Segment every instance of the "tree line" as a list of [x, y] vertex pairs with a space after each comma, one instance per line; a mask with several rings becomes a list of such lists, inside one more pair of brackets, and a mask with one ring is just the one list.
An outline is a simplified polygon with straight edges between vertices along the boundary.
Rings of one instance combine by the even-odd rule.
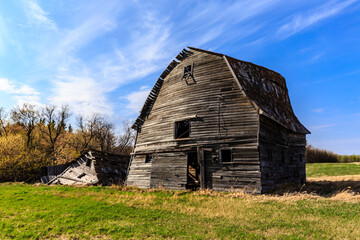
[[340, 155], [335, 153], [331, 151], [326, 150], [313, 147], [313, 146], [310, 145], [306, 147], [305, 159], [306, 158], [306, 163], [339, 163], [356, 162], [360, 162], [360, 155]]
[[7, 181], [25, 181], [29, 182], [38, 180], [41, 167], [50, 165], [63, 164], [73, 161], [85, 151], [91, 149], [113, 153], [127, 155], [131, 153], [134, 139], [134, 135], [129, 122], [123, 122], [123, 130], [120, 134], [116, 134], [115, 125], [105, 115], [97, 114], [93, 114], [89, 116], [75, 115], [76, 127], [74, 128], [70, 123], [71, 112], [69, 106], [63, 106], [49, 105], [41, 107], [27, 103], [16, 107], [8, 111], [0, 107], [0, 182]]

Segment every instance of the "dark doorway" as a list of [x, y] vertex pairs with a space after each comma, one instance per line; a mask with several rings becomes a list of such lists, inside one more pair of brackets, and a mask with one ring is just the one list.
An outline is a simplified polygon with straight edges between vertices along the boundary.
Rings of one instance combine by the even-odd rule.
[[187, 180], [186, 189], [188, 189], [197, 190], [200, 186], [200, 165], [199, 165], [196, 152], [189, 152], [188, 155], [187, 175]]

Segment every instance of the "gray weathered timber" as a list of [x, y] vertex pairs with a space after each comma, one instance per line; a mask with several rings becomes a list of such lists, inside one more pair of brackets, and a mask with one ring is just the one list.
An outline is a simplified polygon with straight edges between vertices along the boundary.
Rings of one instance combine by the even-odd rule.
[[51, 166], [47, 167], [47, 173], [45, 173], [41, 179], [42, 183], [53, 184], [71, 185], [74, 184], [100, 184], [105, 185], [116, 184], [120, 185], [124, 183], [127, 174], [127, 170], [129, 162], [129, 156], [118, 155], [94, 150], [89, 150], [74, 161], [65, 165]]
[[[304, 181], [305, 171], [304, 150], [308, 131], [298, 120], [294, 114], [290, 103], [285, 80], [280, 74], [260, 66], [234, 59], [224, 55], [195, 48], [190, 48], [181, 52], [162, 74], [149, 95], [133, 128], [137, 130], [137, 138], [127, 179], [127, 185], [148, 188], [162, 187], [171, 189], [206, 188], [222, 191], [241, 189], [256, 193], [261, 193], [273, 190], [277, 186], [287, 182], [300, 183]], [[183, 136], [176, 138], [176, 131], [189, 132]]]

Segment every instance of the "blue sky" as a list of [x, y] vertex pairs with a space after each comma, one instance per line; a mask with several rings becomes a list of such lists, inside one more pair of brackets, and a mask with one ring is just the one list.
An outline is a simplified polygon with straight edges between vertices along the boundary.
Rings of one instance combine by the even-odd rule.
[[9, 109], [15, 105], [27, 102], [38, 104], [69, 104], [74, 113], [87, 114], [97, 112], [109, 115], [116, 124], [123, 120], [136, 118], [144, 100], [159, 75], [183, 47], [191, 46], [218, 52], [272, 69], [282, 74], [286, 79], [293, 108], [300, 121], [313, 133], [308, 136], [308, 144], [343, 154], [360, 154], [360, 0], [298, 1], [277, 0], [239, 1], [126, 1], [64, 0], [22, 1], [0, 1], [0, 106]]

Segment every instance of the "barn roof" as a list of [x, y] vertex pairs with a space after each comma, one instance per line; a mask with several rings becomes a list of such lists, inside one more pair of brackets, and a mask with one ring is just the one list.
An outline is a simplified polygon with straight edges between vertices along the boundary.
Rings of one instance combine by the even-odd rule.
[[307, 134], [310, 133], [300, 122], [295, 115], [291, 105], [285, 80], [283, 76], [276, 72], [249, 62], [242, 61], [222, 54], [196, 48], [188, 46], [189, 50], [184, 49], [170, 64], [162, 74], [151, 91], [140, 113], [133, 126], [134, 130], [140, 128], [150, 112], [152, 107], [161, 88], [163, 82], [167, 75], [183, 60], [188, 56], [192, 54], [191, 50], [199, 51], [223, 57], [227, 63], [234, 77], [237, 81], [241, 89], [253, 103], [256, 108], [258, 109], [259, 113], [273, 120], [291, 131], [303, 134]]

